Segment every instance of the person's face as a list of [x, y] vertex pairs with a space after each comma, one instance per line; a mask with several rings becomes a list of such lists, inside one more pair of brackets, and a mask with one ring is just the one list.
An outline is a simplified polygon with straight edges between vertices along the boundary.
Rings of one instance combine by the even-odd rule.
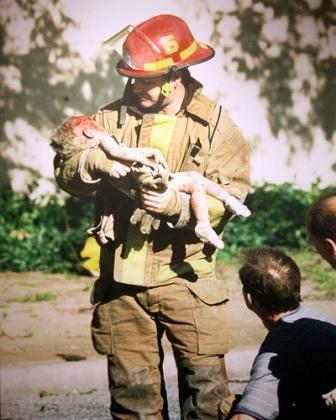
[[146, 79], [144, 78], [134, 79], [133, 85], [133, 94], [137, 97], [138, 105], [140, 108], [146, 111], [149, 111], [156, 108], [158, 105], [162, 86], [165, 81], [166, 77], [162, 76], [160, 77], [150, 78]]

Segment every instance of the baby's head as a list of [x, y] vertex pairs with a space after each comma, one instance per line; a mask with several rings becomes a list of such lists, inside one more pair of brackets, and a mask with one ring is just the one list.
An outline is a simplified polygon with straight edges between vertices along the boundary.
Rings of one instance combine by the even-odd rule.
[[94, 148], [98, 147], [100, 141], [95, 136], [96, 133], [100, 133], [103, 131], [93, 119], [84, 115], [82, 116], [75, 116], [68, 119], [58, 127], [52, 135], [51, 140], [51, 145], [55, 152], [62, 158], [66, 159], [72, 156], [76, 153], [85, 149]]

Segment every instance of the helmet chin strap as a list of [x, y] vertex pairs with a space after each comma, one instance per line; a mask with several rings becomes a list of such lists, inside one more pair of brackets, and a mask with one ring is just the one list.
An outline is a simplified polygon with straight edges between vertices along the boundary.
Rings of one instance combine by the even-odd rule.
[[170, 93], [172, 89], [171, 85], [171, 81], [168, 81], [168, 80], [164, 82], [161, 87], [160, 95], [164, 97], [167, 97]]
[[171, 84], [174, 74], [178, 69], [174, 64], [169, 70], [168, 74], [167, 75], [166, 81], [162, 84], [161, 88], [160, 95], [162, 98], [162, 100], [169, 95], [172, 89]]

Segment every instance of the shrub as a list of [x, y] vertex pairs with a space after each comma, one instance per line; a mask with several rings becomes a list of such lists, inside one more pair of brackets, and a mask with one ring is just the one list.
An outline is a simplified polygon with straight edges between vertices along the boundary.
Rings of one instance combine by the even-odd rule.
[[305, 218], [307, 210], [310, 204], [314, 199], [326, 190], [319, 187], [319, 183], [313, 184], [309, 191], [302, 190], [290, 183], [276, 184], [266, 183], [262, 185], [255, 187], [248, 196], [245, 203], [253, 213], [248, 219], [235, 218], [225, 227], [224, 236], [226, 247], [222, 253], [237, 254], [240, 248], [262, 245], [298, 249], [308, 246], [308, 240], [305, 225]]
[[48, 200], [46, 205], [29, 199], [29, 194], [16, 194], [10, 189], [1, 191], [0, 200], [0, 266], [2, 271], [8, 270], [21, 272], [26, 271], [61, 272], [82, 272], [79, 262], [79, 252], [86, 237], [86, 228], [91, 224], [93, 215], [93, 198], [80, 199], [71, 197], [66, 198], [65, 205], [61, 203], [57, 195], [51, 196]]
[[[10, 189], [3, 189], [0, 194], [0, 271], [8, 270], [21, 272], [25, 271], [64, 272], [84, 273], [79, 255], [87, 236], [86, 229], [92, 224], [94, 209], [94, 195], [81, 199], [68, 196], [63, 203], [58, 195], [51, 196], [44, 204], [31, 200], [28, 194], [16, 194]], [[247, 220], [236, 217], [225, 227], [224, 238], [226, 246], [220, 257], [237, 254], [240, 248], [261, 245], [265, 245], [297, 249], [301, 249], [307, 246], [307, 237], [304, 224], [306, 211], [310, 203], [323, 191], [318, 184], [313, 185], [310, 191], [305, 191], [298, 188], [289, 183], [278, 185], [267, 183], [257, 187], [248, 195], [246, 203], [253, 213]]]

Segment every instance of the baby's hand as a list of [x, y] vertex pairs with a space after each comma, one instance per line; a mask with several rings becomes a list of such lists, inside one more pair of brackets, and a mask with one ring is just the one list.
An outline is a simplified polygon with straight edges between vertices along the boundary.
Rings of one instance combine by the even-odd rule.
[[110, 174], [111, 177], [115, 178], [119, 178], [127, 175], [130, 171], [130, 166], [127, 165], [120, 162], [114, 162], [111, 169]]
[[[164, 158], [162, 153], [159, 149], [148, 147], [143, 148], [139, 149], [142, 153], [146, 161], [140, 162], [145, 164], [154, 168], [157, 168], [158, 165], [161, 165], [163, 168], [168, 169], [168, 167], [167, 163]], [[152, 164], [155, 163], [155, 165]]]

